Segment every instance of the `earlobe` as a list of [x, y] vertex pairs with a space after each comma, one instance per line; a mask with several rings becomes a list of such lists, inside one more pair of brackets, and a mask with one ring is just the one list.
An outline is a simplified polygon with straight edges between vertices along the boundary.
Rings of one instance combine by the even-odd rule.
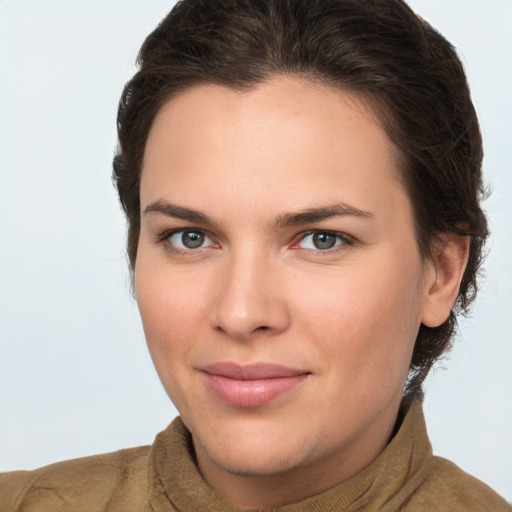
[[427, 264], [431, 267], [427, 273], [421, 320], [426, 327], [437, 327], [447, 320], [459, 294], [460, 285], [466, 266], [468, 258], [470, 241], [469, 237], [463, 237], [450, 234], [445, 234], [435, 243], [433, 259]]

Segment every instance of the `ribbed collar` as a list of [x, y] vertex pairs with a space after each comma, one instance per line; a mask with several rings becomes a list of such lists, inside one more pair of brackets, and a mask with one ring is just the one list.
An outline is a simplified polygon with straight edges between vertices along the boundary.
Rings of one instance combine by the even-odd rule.
[[[420, 402], [416, 401], [412, 404], [395, 436], [375, 461], [367, 468], [349, 480], [325, 492], [294, 504], [265, 509], [252, 509], [255, 511], [295, 512], [374, 511], [387, 512], [396, 511], [428, 476], [431, 470], [433, 457]], [[151, 505], [156, 512], [245, 512], [249, 510], [235, 507], [218, 495], [203, 479], [191, 454], [191, 436], [180, 418], [176, 418], [167, 429], [158, 435], [150, 451], [149, 470], [149, 480]]]

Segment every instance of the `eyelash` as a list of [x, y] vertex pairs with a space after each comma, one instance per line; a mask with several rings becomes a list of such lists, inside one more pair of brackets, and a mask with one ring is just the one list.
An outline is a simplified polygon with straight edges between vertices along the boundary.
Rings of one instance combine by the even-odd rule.
[[182, 254], [184, 255], [193, 252], [197, 252], [206, 247], [199, 247], [195, 249], [191, 248], [180, 248], [171, 243], [170, 240], [174, 235], [187, 232], [194, 233], [201, 235], [209, 239], [213, 238], [205, 231], [201, 229], [189, 228], [179, 228], [165, 231], [158, 236], [156, 240], [156, 244], [164, 244], [167, 250], [169, 250], [175, 253]]
[[355, 239], [344, 233], [333, 231], [317, 229], [306, 232], [300, 234], [297, 242], [293, 245], [294, 247], [304, 241], [307, 237], [317, 235], [326, 235], [330, 236], [335, 237], [336, 241], [336, 245], [330, 248], [322, 249], [317, 248], [313, 249], [302, 248], [305, 250], [320, 254], [324, 253], [325, 254], [331, 253], [337, 250], [342, 250], [348, 246], [355, 244]]
[[[344, 233], [333, 231], [317, 229], [301, 233], [295, 237], [292, 248], [302, 249], [298, 245], [308, 237], [318, 234], [332, 236], [336, 238], [336, 245], [330, 248], [322, 249], [316, 248], [302, 248], [303, 250], [317, 254], [327, 254], [338, 250], [342, 250], [348, 246], [352, 245], [356, 242], [354, 238]], [[156, 240], [156, 244], [165, 244], [167, 249], [175, 253], [186, 254], [199, 251], [208, 247], [186, 248], [178, 248], [169, 241], [176, 234], [188, 232], [199, 234], [211, 240], [214, 239], [207, 232], [201, 229], [189, 228], [178, 228], [165, 231], [158, 236]]]

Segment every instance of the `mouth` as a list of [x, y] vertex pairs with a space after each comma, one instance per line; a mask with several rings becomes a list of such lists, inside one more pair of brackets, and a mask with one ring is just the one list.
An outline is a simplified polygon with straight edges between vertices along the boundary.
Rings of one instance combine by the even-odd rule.
[[312, 374], [311, 372], [274, 364], [261, 363], [246, 365], [241, 365], [231, 362], [218, 362], [199, 368], [205, 378], [208, 389], [221, 401], [232, 406], [242, 408], [254, 408], [261, 407], [275, 400], [280, 396], [293, 390]]

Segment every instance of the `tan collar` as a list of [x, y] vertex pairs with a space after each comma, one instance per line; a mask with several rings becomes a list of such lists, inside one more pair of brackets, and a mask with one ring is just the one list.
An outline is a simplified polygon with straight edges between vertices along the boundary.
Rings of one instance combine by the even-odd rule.
[[[264, 510], [286, 512], [369, 511], [389, 512], [398, 510], [428, 476], [431, 470], [433, 458], [420, 402], [416, 401], [412, 404], [395, 436], [376, 460], [367, 468], [349, 480], [323, 493], [296, 503]], [[217, 494], [203, 479], [190, 452], [191, 442], [190, 435], [180, 418], [176, 418], [166, 430], [158, 435], [151, 449], [150, 455], [149, 482], [151, 504], [156, 512], [169, 512], [173, 511], [188, 512], [235, 512], [248, 511], [233, 506]]]

